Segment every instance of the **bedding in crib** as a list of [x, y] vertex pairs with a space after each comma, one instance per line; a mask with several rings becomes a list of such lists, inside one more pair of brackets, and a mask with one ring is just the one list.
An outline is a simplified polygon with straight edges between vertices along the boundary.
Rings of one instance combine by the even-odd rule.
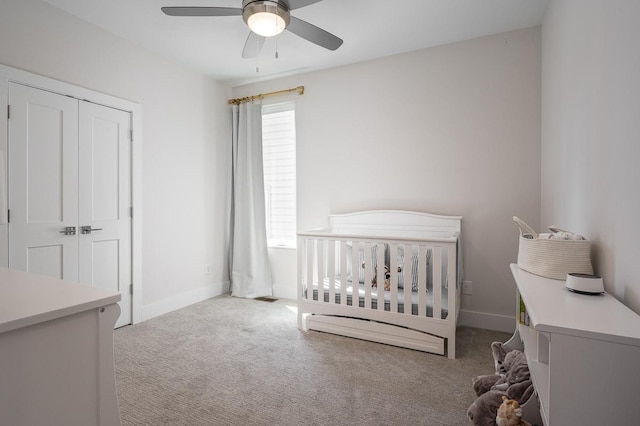
[[[358, 250], [359, 261], [358, 282], [363, 285], [365, 281], [365, 273], [366, 263], [370, 261], [374, 272], [377, 267], [377, 245], [372, 245], [370, 252], [370, 256], [366, 256], [363, 249]], [[410, 266], [411, 288], [413, 292], [418, 291], [418, 254], [412, 251], [408, 265]], [[398, 282], [397, 289], [404, 289], [404, 274], [401, 273], [405, 266], [404, 247], [398, 247], [397, 252]], [[428, 288], [430, 288], [432, 284], [430, 269], [432, 267], [431, 260], [432, 251], [428, 248], [426, 261], [427, 269]], [[349, 249], [347, 252], [347, 278], [348, 282], [352, 282], [352, 253]], [[390, 249], [388, 244], [384, 244], [384, 257], [386, 266], [390, 266]], [[352, 243], [348, 241], [347, 247], [352, 248]]]
[[[379, 290], [378, 288], [371, 288], [371, 297], [370, 308], [375, 310], [378, 309], [378, 295], [383, 292], [384, 302], [384, 311], [391, 312], [391, 306], [397, 306], [396, 312], [401, 313], [405, 313], [405, 289], [398, 289], [397, 294], [397, 305], [391, 303], [392, 291]], [[412, 315], [420, 315], [429, 317], [433, 317], [433, 301], [434, 293], [428, 291], [426, 299], [426, 311], [421, 313], [419, 310], [419, 299], [417, 291], [411, 291], [410, 297], [411, 303], [411, 311]], [[330, 280], [326, 278], [320, 291], [322, 298], [320, 300], [318, 295], [319, 291], [317, 283], [314, 283], [313, 290], [313, 300], [318, 301], [330, 302]], [[366, 301], [366, 289], [364, 284], [360, 283], [357, 288], [358, 296], [358, 306], [364, 309]], [[442, 304], [441, 319], [446, 319], [448, 314], [448, 296], [447, 292], [442, 292]], [[353, 302], [354, 288], [352, 283], [348, 283], [346, 288], [347, 306], [353, 306]], [[337, 304], [341, 304], [341, 281], [335, 281], [335, 291], [333, 303]]]

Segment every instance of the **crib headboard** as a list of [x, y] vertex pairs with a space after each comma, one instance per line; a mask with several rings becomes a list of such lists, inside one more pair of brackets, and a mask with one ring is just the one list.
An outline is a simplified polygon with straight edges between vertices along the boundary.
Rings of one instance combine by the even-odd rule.
[[414, 236], [418, 234], [440, 235], [450, 237], [458, 235], [461, 230], [462, 216], [445, 216], [419, 212], [395, 210], [375, 210], [329, 215], [330, 232], [338, 234], [348, 234], [390, 236]]

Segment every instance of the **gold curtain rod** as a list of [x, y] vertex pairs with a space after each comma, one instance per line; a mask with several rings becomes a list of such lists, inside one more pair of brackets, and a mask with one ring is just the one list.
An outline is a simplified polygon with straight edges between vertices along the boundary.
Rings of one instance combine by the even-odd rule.
[[286, 94], [294, 92], [298, 92], [299, 96], [304, 94], [304, 86], [297, 86], [299, 87], [283, 90], [246, 97], [233, 99], [228, 99], [228, 104], [233, 104], [238, 105], [247, 102], [251, 102], [258, 99], [261, 100], [266, 97], [274, 96], [279, 95]]

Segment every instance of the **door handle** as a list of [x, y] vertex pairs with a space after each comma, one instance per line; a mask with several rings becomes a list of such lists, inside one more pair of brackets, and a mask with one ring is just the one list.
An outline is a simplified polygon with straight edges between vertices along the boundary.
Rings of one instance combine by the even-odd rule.
[[59, 231], [59, 233], [61, 233], [65, 235], [76, 235], [76, 228], [75, 226], [72, 226], [68, 227], [64, 227], [63, 230]]
[[103, 229], [101, 228], [93, 228], [89, 225], [90, 226], [82, 226], [81, 229], [81, 233], [84, 234], [90, 234], [94, 231], [100, 231]]

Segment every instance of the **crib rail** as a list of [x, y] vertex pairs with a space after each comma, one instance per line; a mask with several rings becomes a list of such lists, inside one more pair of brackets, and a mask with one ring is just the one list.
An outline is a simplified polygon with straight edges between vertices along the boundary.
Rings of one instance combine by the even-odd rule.
[[406, 238], [335, 234], [322, 230], [298, 233], [298, 297], [301, 302], [314, 305], [314, 311], [337, 315], [345, 315], [414, 327], [420, 322], [412, 320], [418, 317], [427, 317], [444, 321], [448, 316], [457, 314], [455, 293], [458, 286], [456, 252], [457, 234], [445, 233], [427, 240]]

